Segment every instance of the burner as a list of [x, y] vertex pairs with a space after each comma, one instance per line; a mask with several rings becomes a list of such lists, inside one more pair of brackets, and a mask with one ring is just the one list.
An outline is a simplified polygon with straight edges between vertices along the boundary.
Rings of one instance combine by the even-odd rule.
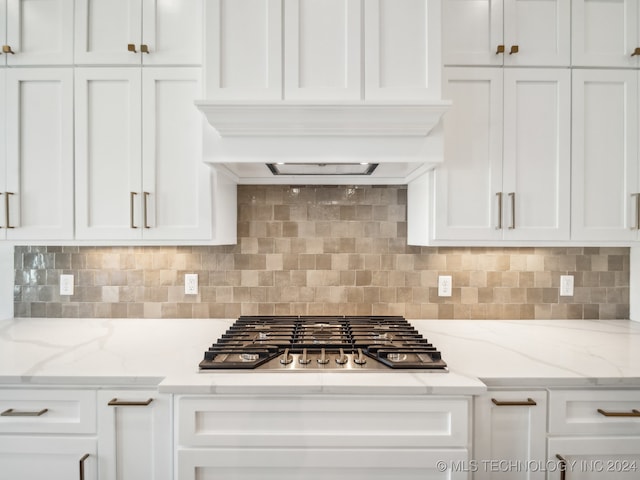
[[307, 371], [329, 370], [334, 371], [391, 371], [395, 369], [417, 369], [425, 371], [447, 371], [446, 364], [441, 358], [440, 353], [402, 317], [393, 316], [353, 317], [283, 317], [241, 316], [205, 354], [205, 358], [200, 364], [201, 369], [223, 370], [242, 369], [263, 369]]

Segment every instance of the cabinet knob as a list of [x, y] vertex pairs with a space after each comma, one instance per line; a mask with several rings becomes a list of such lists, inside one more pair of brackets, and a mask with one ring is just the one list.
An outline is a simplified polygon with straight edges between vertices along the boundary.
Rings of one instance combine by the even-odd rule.
[[134, 53], [138, 53], [137, 52], [135, 45], [136, 44], [128, 44], [127, 46], [127, 50], [130, 52]]
[[2, 48], [2, 52], [6, 54], [14, 54], [16, 53], [12, 50], [11, 46], [7, 45], [3, 45]]
[[149, 51], [148, 45], [144, 44], [141, 44], [140, 47], [141, 53], [145, 53], [147, 54], [151, 53]]
[[510, 50], [509, 55], [514, 54], [519, 52], [519, 46], [517, 45], [512, 45], [510, 48]]
[[634, 50], [634, 51], [631, 55], [631, 57], [636, 56], [640, 56], [640, 47], [636, 47]]
[[503, 45], [498, 45], [497, 47], [496, 54], [503, 54], [505, 51], [505, 46]]

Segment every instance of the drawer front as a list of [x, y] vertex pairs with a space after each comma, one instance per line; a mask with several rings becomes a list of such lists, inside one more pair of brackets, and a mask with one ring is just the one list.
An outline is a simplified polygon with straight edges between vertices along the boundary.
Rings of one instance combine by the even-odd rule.
[[0, 389], [0, 433], [96, 433], [96, 393], [91, 390], [72, 390]]
[[551, 390], [549, 396], [549, 434], [554, 435], [595, 434], [617, 434], [640, 435], [640, 390]]
[[251, 446], [334, 447], [342, 445], [352, 447], [466, 447], [469, 440], [469, 400], [461, 397], [430, 399], [423, 397], [391, 396], [321, 396], [299, 397], [253, 396], [249, 397], [231, 396], [185, 396], [177, 399], [178, 439], [180, 445], [203, 446], [219, 446], [240, 445]]
[[390, 450], [345, 448], [339, 449], [270, 449], [230, 448], [228, 449], [189, 449], [179, 450], [177, 454], [177, 480], [215, 480], [232, 478], [236, 480], [318, 480], [335, 479], [364, 480], [461, 480], [469, 478], [467, 473], [457, 466], [468, 464], [468, 451], [464, 449], [402, 449]]

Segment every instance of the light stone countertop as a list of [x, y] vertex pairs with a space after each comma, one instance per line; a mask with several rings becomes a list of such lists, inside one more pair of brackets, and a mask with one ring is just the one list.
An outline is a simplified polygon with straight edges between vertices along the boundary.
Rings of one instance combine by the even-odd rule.
[[409, 320], [440, 351], [451, 369], [449, 373], [384, 372], [198, 372], [198, 364], [206, 350], [236, 319], [50, 319], [20, 318], [0, 321], [0, 385], [11, 386], [40, 385], [88, 385], [100, 387], [159, 386], [160, 391], [174, 393], [307, 393], [480, 394], [488, 386], [596, 386], [640, 387], [640, 323], [623, 320], [517, 320], [511, 321]]

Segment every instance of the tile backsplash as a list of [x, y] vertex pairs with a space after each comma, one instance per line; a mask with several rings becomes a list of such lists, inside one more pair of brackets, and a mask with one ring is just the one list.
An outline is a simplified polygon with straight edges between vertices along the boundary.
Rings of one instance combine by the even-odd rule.
[[[414, 318], [470, 319], [629, 318], [629, 248], [468, 248], [412, 247], [406, 245], [406, 186], [238, 186], [238, 244], [233, 246], [151, 247], [18, 246], [15, 250], [14, 308], [16, 317], [129, 317], [162, 318], [205, 317], [234, 318], [240, 315], [391, 314]], [[59, 274], [75, 275], [75, 291], [73, 296], [59, 296]], [[572, 297], [559, 297], [560, 274], [574, 275], [575, 291]], [[184, 273], [199, 274], [199, 295], [184, 295]], [[438, 297], [438, 275], [452, 275], [452, 297]]]

